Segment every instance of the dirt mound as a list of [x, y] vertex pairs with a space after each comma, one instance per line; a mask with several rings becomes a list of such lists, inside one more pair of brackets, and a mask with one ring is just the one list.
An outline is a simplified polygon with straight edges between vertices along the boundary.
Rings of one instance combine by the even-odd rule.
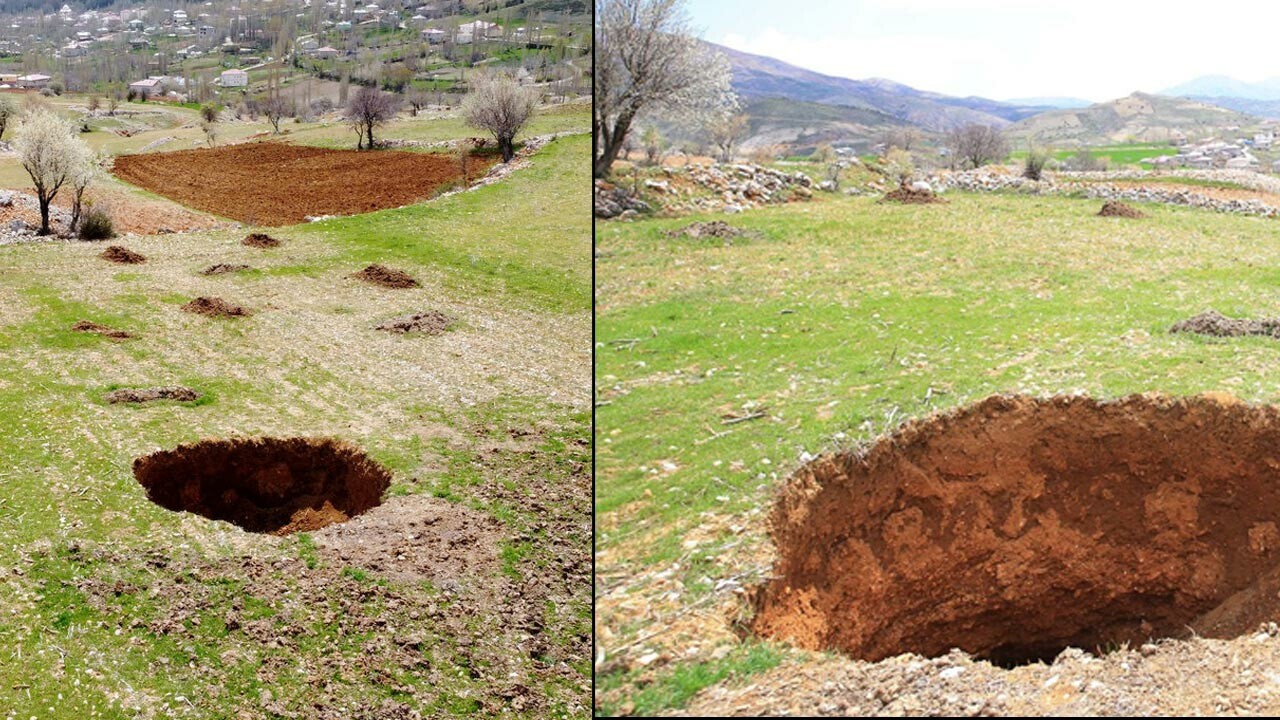
[[212, 317], [244, 317], [252, 314], [249, 310], [241, 306], [231, 304], [219, 297], [197, 297], [181, 307], [183, 311], [200, 314]]
[[82, 332], [95, 333], [113, 339], [127, 339], [132, 338], [135, 336], [128, 332], [114, 329], [104, 325], [90, 321], [84, 320], [75, 322], [71, 329], [77, 332]]
[[118, 245], [113, 245], [105, 249], [100, 255], [100, 257], [112, 262], [127, 264], [138, 264], [146, 261], [145, 256]]
[[332, 439], [290, 438], [263, 438], [259, 439], [208, 440], [137, 458], [133, 465], [134, 476], [146, 490], [150, 500], [170, 510], [194, 512], [208, 518], [229, 521], [249, 531], [279, 535], [314, 530], [349, 519], [379, 505], [391, 481], [390, 473], [355, 447]]
[[877, 202], [895, 202], [903, 204], [921, 204], [944, 203], [948, 201], [939, 196], [931, 190], [918, 190], [904, 186], [887, 193]]
[[376, 327], [376, 329], [391, 332], [401, 333], [418, 332], [434, 335], [440, 334], [446, 331], [452, 319], [440, 312], [435, 310], [422, 313], [406, 316], [388, 321]]
[[723, 221], [712, 221], [710, 222], [695, 222], [679, 230], [668, 231], [666, 234], [670, 237], [687, 237], [692, 239], [715, 238], [728, 240], [742, 235], [746, 232]]
[[420, 287], [420, 283], [404, 271], [390, 268], [377, 264], [371, 264], [362, 270], [349, 276], [388, 288], [407, 288]]
[[1098, 216], [1107, 217], [1118, 217], [1138, 219], [1146, 217], [1146, 214], [1127, 204], [1119, 201], [1106, 201], [1098, 213]]
[[142, 403], [160, 400], [173, 400], [187, 402], [198, 400], [201, 396], [200, 392], [181, 386], [172, 386], [170, 387], [136, 388], [123, 388], [109, 392], [103, 397], [110, 404], [123, 403]]
[[207, 276], [237, 272], [250, 269], [250, 266], [245, 264], [234, 264], [221, 263], [208, 266], [199, 273]]
[[1052, 398], [993, 397], [951, 413], [911, 423], [864, 452], [826, 455], [801, 468], [787, 483], [770, 518], [778, 556], [771, 581], [756, 589], [753, 631], [812, 649], [837, 650], [870, 662], [908, 652], [936, 658], [956, 648], [1006, 667], [1053, 658], [1070, 646], [1094, 652], [1173, 636], [1234, 637], [1280, 615], [1280, 482], [1280, 408], [1248, 406], [1231, 398], [1206, 395], [1183, 399], [1139, 395], [1108, 403], [1081, 397]]
[[[256, 226], [279, 226], [305, 222], [308, 217], [360, 214], [404, 205], [433, 197], [442, 187], [463, 179], [457, 160], [448, 154], [399, 151], [362, 152], [268, 142], [250, 142], [220, 147], [118, 156], [114, 161], [112, 172], [121, 179], [193, 208]], [[469, 161], [468, 173], [473, 177], [483, 176], [501, 157], [475, 154]]]
[[1261, 335], [1280, 338], [1280, 318], [1266, 318], [1257, 320], [1229, 318], [1213, 310], [1210, 310], [1177, 323], [1170, 328], [1171, 333], [1185, 332], [1224, 337], [1236, 337], [1250, 335]]
[[269, 235], [262, 233], [251, 233], [242, 240], [242, 244], [247, 246], [261, 248], [269, 248], [281, 246], [281, 241]]

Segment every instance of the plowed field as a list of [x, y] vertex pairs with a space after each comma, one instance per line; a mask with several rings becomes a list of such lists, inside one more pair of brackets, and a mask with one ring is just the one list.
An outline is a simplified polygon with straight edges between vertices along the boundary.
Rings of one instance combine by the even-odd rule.
[[[215, 148], [120, 156], [115, 160], [114, 174], [121, 179], [191, 207], [254, 225], [275, 226], [300, 223], [310, 216], [359, 214], [403, 205], [430, 197], [439, 187], [461, 178], [457, 161], [450, 156], [408, 152], [339, 150], [263, 142]], [[473, 178], [483, 174], [496, 159], [476, 156], [468, 164], [468, 174]]]

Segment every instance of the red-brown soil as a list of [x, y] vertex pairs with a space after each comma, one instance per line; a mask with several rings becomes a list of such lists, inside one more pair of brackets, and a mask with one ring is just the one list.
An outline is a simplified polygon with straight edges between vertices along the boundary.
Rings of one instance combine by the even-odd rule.
[[331, 439], [291, 438], [262, 438], [258, 439], [207, 440], [135, 459], [133, 473], [152, 501], [170, 510], [193, 512], [212, 519], [229, 521], [249, 531], [280, 535], [313, 530], [347, 520], [381, 504], [383, 495], [391, 481], [390, 473], [353, 446]]
[[438, 311], [434, 310], [390, 320], [376, 327], [379, 330], [398, 333], [407, 333], [411, 332], [435, 335], [445, 332], [452, 321], [448, 316]]
[[[431, 197], [439, 187], [462, 177], [457, 162], [449, 155], [411, 152], [338, 150], [270, 142], [256, 142], [212, 148], [120, 156], [114, 161], [115, 176], [193, 208], [256, 225], [277, 226], [303, 222], [308, 216], [349, 215], [396, 207]], [[482, 175], [498, 158], [477, 155], [470, 160], [469, 175]]]
[[894, 202], [904, 204], [921, 204], [946, 203], [946, 200], [930, 190], [916, 190], [909, 187], [901, 187], [887, 193], [879, 202]]
[[124, 264], [135, 264], [144, 263], [146, 260], [145, 256], [118, 245], [112, 245], [101, 253], [100, 257], [109, 261]]
[[250, 266], [245, 264], [236, 264], [218, 263], [207, 267], [201, 271], [201, 274], [206, 276], [238, 272], [250, 269]]
[[277, 247], [281, 245], [280, 240], [264, 233], [251, 233], [242, 240], [242, 244], [250, 247], [267, 248]]
[[174, 400], [184, 402], [194, 401], [201, 397], [200, 393], [192, 389], [180, 386], [170, 387], [136, 388], [123, 388], [109, 392], [103, 397], [110, 404], [123, 403], [142, 403], [160, 400]]
[[1227, 638], [1255, 630], [1260, 622], [1280, 619], [1280, 481], [1280, 408], [1250, 406], [1217, 394], [1178, 399], [1147, 395], [1104, 403], [1083, 397], [993, 397], [951, 413], [914, 422], [864, 452], [826, 455], [801, 468], [787, 483], [771, 516], [771, 532], [779, 554], [772, 580], [757, 589], [753, 631], [812, 649], [835, 650], [871, 662], [906, 652], [937, 658], [955, 648], [1006, 666], [1052, 658], [1069, 646], [1095, 651], [1191, 634]]
[[241, 306], [235, 305], [217, 297], [197, 297], [181, 307], [183, 311], [214, 317], [243, 317], [251, 315], [251, 311]]
[[1118, 201], [1106, 201], [1100, 210], [1097, 216], [1108, 217], [1119, 217], [1137, 219], [1146, 217], [1145, 213], [1142, 212], [1125, 203]]
[[1260, 335], [1280, 338], [1280, 318], [1246, 319], [1229, 318], [1213, 310], [1210, 310], [1177, 323], [1169, 329], [1174, 333], [1185, 332], [1223, 337], [1236, 337], [1250, 335]]
[[95, 333], [111, 339], [121, 340], [132, 338], [135, 336], [128, 332], [114, 329], [104, 325], [90, 321], [84, 320], [75, 322], [71, 329], [77, 332], [82, 332]]
[[351, 277], [389, 288], [408, 288], [419, 287], [420, 283], [404, 271], [383, 266], [379, 264], [372, 264], [360, 271], [351, 275]]

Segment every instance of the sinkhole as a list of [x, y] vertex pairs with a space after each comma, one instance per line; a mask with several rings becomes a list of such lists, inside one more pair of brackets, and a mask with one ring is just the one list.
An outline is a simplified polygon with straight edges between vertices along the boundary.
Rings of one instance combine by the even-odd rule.
[[777, 554], [773, 575], [753, 591], [755, 612], [749, 626], [756, 634], [873, 661], [907, 652], [935, 658], [955, 648], [1006, 667], [1051, 660], [1069, 646], [1096, 653], [1162, 638], [1236, 637], [1280, 616], [1280, 411], [1215, 394], [1181, 398], [1144, 394], [1106, 402], [1078, 396], [1043, 399], [1000, 395], [954, 411], [909, 423], [864, 451], [823, 455], [799, 469], [783, 487], [768, 523]]
[[316, 530], [334, 523], [343, 522], [380, 504], [391, 479], [390, 473], [355, 447], [333, 439], [296, 438], [272, 438], [207, 440], [139, 457], [133, 463], [134, 476], [146, 491], [150, 500], [172, 511], [189, 511], [211, 519], [227, 521], [251, 532], [280, 535]]

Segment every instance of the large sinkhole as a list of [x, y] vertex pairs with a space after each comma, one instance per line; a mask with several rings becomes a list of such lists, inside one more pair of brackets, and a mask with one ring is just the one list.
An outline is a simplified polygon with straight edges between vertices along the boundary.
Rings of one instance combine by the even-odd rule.
[[771, 515], [770, 529], [778, 554], [772, 579], [756, 589], [753, 631], [813, 649], [835, 650], [870, 662], [906, 652], [935, 657], [957, 648], [1005, 667], [1051, 659], [1068, 646], [1096, 653], [1157, 639], [1189, 636], [1236, 637], [1280, 616], [1280, 410], [1209, 395], [1178, 399], [1144, 394], [1106, 403], [1079, 396], [1044, 399], [993, 397], [962, 409], [909, 424], [864, 452], [824, 455], [803, 467], [787, 482]]
[[189, 511], [211, 519], [229, 521], [248, 531], [280, 535], [315, 530], [353, 517], [379, 505], [391, 479], [389, 472], [351, 445], [330, 439], [296, 438], [263, 438], [255, 439], [206, 440], [134, 459], [133, 473], [152, 501], [173, 511]]

